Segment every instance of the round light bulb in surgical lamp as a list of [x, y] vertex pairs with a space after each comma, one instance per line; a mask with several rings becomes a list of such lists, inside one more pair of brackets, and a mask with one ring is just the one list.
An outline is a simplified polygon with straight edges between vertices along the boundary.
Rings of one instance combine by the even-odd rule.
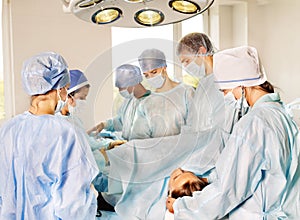
[[160, 23], [164, 20], [164, 15], [161, 11], [154, 9], [142, 9], [135, 14], [134, 18], [136, 22], [142, 25], [147, 26], [154, 26]]
[[188, 14], [193, 14], [199, 12], [200, 12], [201, 9], [199, 5], [192, 1], [186, 0], [173, 0], [169, 2], [169, 6], [174, 10], [181, 13]]
[[104, 0], [84, 0], [80, 2], [76, 5], [80, 8], [86, 8], [94, 6], [99, 3], [103, 1]]
[[106, 24], [111, 23], [117, 20], [121, 17], [122, 13], [122, 12], [119, 8], [111, 7], [112, 8], [108, 8], [102, 9], [96, 12], [92, 15], [92, 21], [97, 24]]

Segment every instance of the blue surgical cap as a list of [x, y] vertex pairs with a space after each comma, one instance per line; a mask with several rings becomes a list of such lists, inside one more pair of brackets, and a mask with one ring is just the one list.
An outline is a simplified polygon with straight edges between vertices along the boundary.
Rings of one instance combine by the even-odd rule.
[[29, 95], [33, 95], [44, 94], [51, 90], [61, 88], [67, 85], [70, 81], [70, 77], [66, 62], [62, 56], [56, 53], [52, 52], [46, 52], [34, 56], [25, 61], [21, 72], [22, 74], [22, 80], [23, 86], [25, 90]]
[[117, 67], [116, 71], [116, 75], [115, 86], [119, 88], [126, 88], [130, 86], [134, 86], [142, 82], [143, 78], [141, 73], [140, 68], [134, 65], [129, 64], [125, 64], [118, 67]]
[[68, 90], [68, 93], [71, 93], [87, 85], [89, 85], [89, 83], [87, 79], [83, 73], [82, 71], [78, 70], [70, 70], [70, 86]]
[[144, 50], [142, 53], [138, 58], [138, 60], [142, 70], [144, 73], [158, 68], [167, 66], [166, 62], [166, 58], [163, 52], [157, 49], [146, 49], [148, 50]]

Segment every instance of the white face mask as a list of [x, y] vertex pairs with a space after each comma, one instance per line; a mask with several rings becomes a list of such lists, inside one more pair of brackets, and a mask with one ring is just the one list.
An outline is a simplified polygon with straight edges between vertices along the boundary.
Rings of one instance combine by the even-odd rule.
[[69, 112], [72, 115], [78, 114], [84, 112], [86, 110], [87, 104], [86, 100], [76, 99], [75, 101], [75, 105], [74, 107], [70, 105], [68, 106]]
[[205, 75], [206, 74], [205, 71], [205, 67], [204, 62], [203, 60], [201, 66], [197, 65], [199, 64], [196, 64], [195, 60], [196, 58], [185, 67], [184, 68], [186, 72], [194, 77], [199, 78], [197, 79], [202, 79]]
[[59, 113], [63, 108], [66, 104], [68, 99], [68, 96], [64, 102], [61, 98], [59, 89], [57, 89], [57, 93], [59, 100], [57, 104], [55, 109], [55, 113]]
[[162, 77], [161, 73], [151, 78], [148, 78], [146, 79], [147, 81], [150, 85], [151, 86], [156, 89], [161, 88], [163, 85], [166, 79], [163, 77]]
[[128, 99], [132, 98], [133, 96], [133, 92], [131, 93], [130, 94], [126, 88], [125, 90], [119, 91], [120, 95], [125, 98]]
[[235, 108], [237, 107], [237, 100], [235, 98], [234, 93], [233, 95], [232, 91], [228, 92], [224, 97], [224, 100], [226, 105], [231, 106]]
[[245, 115], [248, 110], [246, 109], [249, 107], [247, 102], [245, 98], [245, 97], [242, 96], [240, 99], [236, 100], [232, 91], [229, 91], [224, 97], [225, 101], [225, 105], [230, 106], [235, 109], [238, 109], [239, 111], [239, 118], [240, 118]]

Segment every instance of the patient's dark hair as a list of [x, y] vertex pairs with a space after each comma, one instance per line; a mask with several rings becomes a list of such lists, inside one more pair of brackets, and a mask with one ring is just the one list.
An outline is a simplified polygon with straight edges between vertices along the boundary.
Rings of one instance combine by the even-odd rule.
[[192, 193], [196, 191], [201, 191], [204, 187], [208, 185], [208, 184], [199, 177], [198, 178], [197, 180], [189, 181], [183, 185], [181, 189], [176, 189], [172, 191], [170, 196], [173, 198], [177, 199], [177, 198], [185, 196], [192, 196]]

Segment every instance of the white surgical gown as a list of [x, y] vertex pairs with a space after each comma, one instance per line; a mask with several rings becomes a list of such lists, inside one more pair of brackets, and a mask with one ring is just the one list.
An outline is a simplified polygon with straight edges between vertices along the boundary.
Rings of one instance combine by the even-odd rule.
[[74, 219], [81, 220], [85, 219], [89, 220], [95, 218], [97, 203], [95, 196], [90, 187], [92, 181], [98, 172], [97, 166], [88, 144], [84, 138], [82, 133], [74, 128], [65, 120], [56, 116], [50, 115], [45, 115], [37, 116], [27, 112], [17, 116], [2, 126], [0, 134], [0, 219], [6, 220], [25, 219], [35, 220], [46, 219]]
[[166, 92], [160, 93], [154, 93], [148, 98], [143, 100], [140, 104], [137, 109], [136, 114], [132, 128], [131, 135], [130, 139], [142, 139], [175, 135], [179, 134], [181, 130], [182, 125], [186, 124], [187, 116], [189, 112], [189, 106], [194, 94], [194, 89], [190, 86], [181, 83], [174, 88]]
[[283, 219], [295, 220], [300, 218], [300, 200], [299, 193], [300, 189], [299, 146], [299, 132], [297, 127], [293, 120], [289, 117], [281, 103], [278, 93], [274, 93], [265, 95], [258, 100], [252, 108], [236, 125], [229, 139], [216, 164], [216, 170], [218, 178], [200, 192], [195, 192], [192, 197], [185, 197], [177, 199], [173, 205], [175, 212], [175, 220], [200, 219], [206, 220], [219, 219], [228, 213], [231, 220], [259, 220], [264, 219], [268, 220]]
[[120, 107], [116, 116], [112, 118], [107, 120], [105, 129], [109, 131], [122, 131], [122, 137], [127, 141], [130, 137], [131, 133], [131, 129], [136, 111], [137, 107], [142, 100], [150, 94], [150, 90], [142, 97], [138, 98], [138, 99], [134, 97], [127, 99], [125, 99], [121, 107]]

